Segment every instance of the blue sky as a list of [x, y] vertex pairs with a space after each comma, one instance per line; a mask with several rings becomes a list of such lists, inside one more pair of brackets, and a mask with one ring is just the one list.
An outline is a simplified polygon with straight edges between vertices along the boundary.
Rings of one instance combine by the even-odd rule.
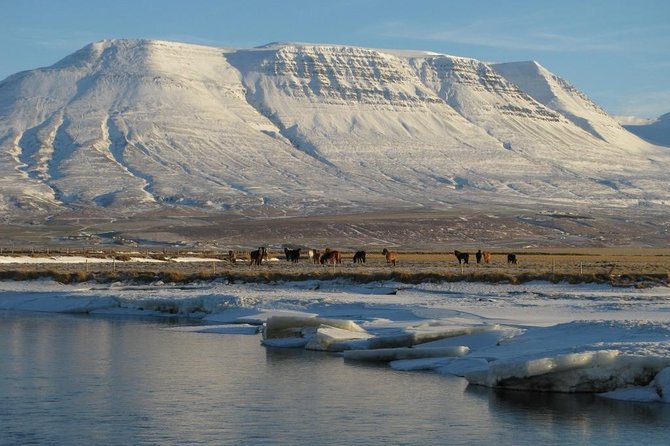
[[2, 0], [0, 7], [0, 80], [19, 71], [50, 65], [90, 42], [108, 38], [147, 38], [173, 40], [217, 46], [247, 48], [275, 41], [291, 41], [344, 44], [367, 47], [420, 49], [496, 62], [536, 60], [551, 71], [567, 80], [612, 114], [654, 117], [670, 111], [670, 0], [553, 0], [480, 0], [476, 1], [422, 0], [286, 0], [282, 1], [148, 0]]

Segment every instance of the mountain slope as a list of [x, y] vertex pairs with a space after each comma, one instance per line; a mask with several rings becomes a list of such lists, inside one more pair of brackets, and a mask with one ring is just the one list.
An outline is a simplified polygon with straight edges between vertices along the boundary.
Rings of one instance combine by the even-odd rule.
[[525, 92], [538, 102], [559, 113], [579, 127], [598, 138], [629, 151], [644, 150], [648, 145], [627, 131], [612, 117], [605, 112], [585, 95], [563, 79], [553, 74], [536, 62], [522, 62], [495, 64], [493, 68], [508, 80], [516, 84]]
[[182, 205], [215, 212], [232, 211], [255, 215], [296, 215], [407, 208], [439, 209], [455, 205], [536, 206], [569, 205], [592, 206], [668, 206], [670, 193], [659, 184], [670, 166], [668, 154], [628, 133], [580, 92], [535, 63], [490, 65], [476, 60], [424, 52], [409, 52], [323, 45], [277, 43], [246, 50], [224, 49], [162, 41], [114, 40], [93, 43], [50, 67], [16, 74], [0, 82], [0, 211], [11, 213], [52, 213], [70, 209], [112, 210], [122, 215]]
[[29, 196], [47, 196], [52, 202], [143, 207], [172, 203], [246, 206], [262, 201], [266, 195], [248, 192], [268, 184], [273, 193], [282, 195], [281, 186], [286, 178], [335, 185], [340, 181], [326, 174], [310, 175], [316, 163], [309, 157], [295, 151], [289, 142], [279, 136], [275, 126], [246, 103], [238, 73], [226, 61], [218, 49], [171, 43], [139, 41], [111, 41], [94, 44], [50, 68], [7, 80], [2, 90], [32, 92], [46, 90], [36, 97], [19, 96], [3, 121], [6, 133], [14, 135], [3, 141], [3, 151], [15, 168], [4, 170], [35, 189]]

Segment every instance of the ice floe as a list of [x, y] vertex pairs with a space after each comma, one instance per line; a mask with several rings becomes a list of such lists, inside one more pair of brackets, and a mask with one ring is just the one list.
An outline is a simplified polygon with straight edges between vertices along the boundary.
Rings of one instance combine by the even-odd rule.
[[552, 392], [593, 392], [608, 398], [650, 402], [670, 402], [670, 288], [624, 289], [600, 285], [578, 285], [535, 283], [520, 285], [463, 283], [402, 285], [387, 283], [355, 285], [340, 281], [324, 282], [313, 281], [269, 284], [234, 284], [226, 282], [204, 282], [186, 286], [161, 283], [139, 286], [128, 284], [87, 284], [65, 285], [46, 280], [25, 282], [0, 281], [0, 310], [165, 316], [180, 316], [198, 319], [199, 323], [190, 327], [181, 326], [169, 329], [223, 335], [255, 335], [262, 331], [260, 342], [267, 348], [303, 348], [341, 355], [348, 361], [364, 360], [388, 363], [391, 368], [404, 371], [423, 370], [462, 377], [472, 385], [500, 388]]

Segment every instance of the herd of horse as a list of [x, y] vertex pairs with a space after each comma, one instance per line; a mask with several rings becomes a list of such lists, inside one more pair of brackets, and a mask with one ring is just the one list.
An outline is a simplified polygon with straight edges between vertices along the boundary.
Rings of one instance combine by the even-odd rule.
[[[325, 264], [336, 265], [342, 263], [342, 251], [326, 248], [322, 251], [313, 249], [308, 249], [308, 256], [311, 262], [315, 264]], [[268, 259], [268, 252], [266, 247], [259, 247], [258, 249], [250, 252], [249, 255], [250, 260], [249, 265], [260, 265]], [[284, 251], [285, 257], [288, 262], [298, 263], [301, 255], [301, 248], [292, 249], [284, 247]], [[399, 262], [399, 254], [395, 251], [390, 251], [385, 247], [382, 252], [387, 264], [394, 266]], [[478, 250], [474, 255], [477, 264], [483, 263], [487, 264], [491, 263], [492, 255], [491, 251], [484, 251]], [[460, 265], [469, 264], [470, 253], [454, 250], [454, 255]], [[366, 251], [360, 250], [355, 252], [353, 259], [353, 263], [366, 263]], [[517, 265], [517, 255], [510, 252], [507, 256], [507, 264]], [[235, 263], [239, 260], [235, 252], [231, 250], [228, 253], [230, 263]]]
[[[489, 264], [492, 258], [492, 253], [489, 251], [484, 251], [478, 250], [475, 254], [476, 263], [478, 264], [482, 263]], [[454, 254], [460, 265], [461, 264], [469, 264], [469, 253], [454, 250]], [[516, 254], [510, 252], [507, 256], [507, 263], [517, 265], [517, 259]]]

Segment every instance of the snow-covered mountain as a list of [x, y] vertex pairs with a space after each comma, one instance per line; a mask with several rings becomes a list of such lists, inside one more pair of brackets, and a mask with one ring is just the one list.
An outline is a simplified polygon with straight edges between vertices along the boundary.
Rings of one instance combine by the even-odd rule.
[[388, 209], [443, 209], [453, 205], [507, 206], [667, 207], [670, 203], [667, 173], [670, 169], [670, 153], [631, 134], [577, 89], [535, 62], [495, 64], [428, 52], [371, 49], [334, 45], [276, 43], [253, 49], [227, 49], [161, 41], [135, 40], [110, 40], [92, 43], [50, 67], [14, 74], [0, 83], [0, 212], [39, 214], [74, 209], [110, 210], [122, 214], [185, 206], [207, 210], [269, 215], [302, 215]]
[[624, 124], [623, 127], [630, 132], [647, 141], [653, 144], [657, 144], [666, 147], [670, 147], [670, 112], [663, 115], [656, 119], [648, 120], [650, 122]]

